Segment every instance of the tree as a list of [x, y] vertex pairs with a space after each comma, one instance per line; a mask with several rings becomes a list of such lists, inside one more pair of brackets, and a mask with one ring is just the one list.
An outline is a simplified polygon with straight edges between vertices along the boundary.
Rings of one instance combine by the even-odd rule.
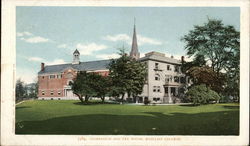
[[93, 90], [95, 94], [93, 95], [96, 97], [101, 98], [102, 102], [104, 103], [105, 98], [108, 94], [110, 92], [110, 88], [111, 84], [110, 79], [109, 77], [105, 77], [95, 73], [90, 73], [91, 77], [91, 79], [92, 79], [90, 83], [92, 83], [88, 86]]
[[38, 83], [36, 82], [37, 83], [32, 83], [25, 85], [27, 92], [27, 97], [32, 98], [37, 98], [38, 88]]
[[240, 42], [240, 32], [236, 31], [234, 27], [229, 25], [226, 26], [225, 27], [221, 20], [209, 19], [207, 20], [209, 21], [202, 26], [194, 26], [194, 30], [192, 30], [186, 35], [181, 39], [186, 43], [185, 49], [187, 50], [187, 55], [192, 56], [196, 58], [201, 55], [205, 57], [207, 63], [211, 62], [211, 65], [212, 69], [218, 73], [224, 69], [225, 70], [230, 70], [230, 69], [234, 63], [232, 62], [236, 61], [236, 66], [240, 65], [238, 63], [239, 60], [234, 60], [233, 58], [237, 56], [238, 56], [239, 52]]
[[144, 83], [145, 83], [146, 69], [145, 65], [143, 63], [136, 61], [138, 60], [133, 59], [125, 53], [125, 51], [121, 49], [119, 55], [120, 53], [121, 57], [117, 59], [113, 59], [109, 65], [109, 69], [110, 73], [109, 75], [111, 79], [112, 83], [112, 95], [118, 96], [122, 96], [121, 101], [122, 99], [123, 102], [125, 93], [127, 93], [129, 97], [133, 96], [134, 98], [142, 92]]
[[16, 90], [15, 88], [16, 96], [16, 100], [17, 100], [21, 99], [25, 97], [25, 91], [26, 93], [24, 86], [24, 82], [20, 80], [22, 79], [18, 79], [16, 82]]
[[144, 84], [145, 84], [145, 78], [147, 73], [146, 70], [146, 66], [142, 63], [133, 59], [129, 62], [128, 66], [127, 75], [126, 73], [127, 78], [128, 78], [133, 82], [130, 82], [131, 86], [128, 87], [127, 92], [130, 99], [130, 96], [132, 96], [135, 102], [137, 96], [142, 93]]
[[212, 90], [208, 87], [206, 85], [202, 84], [203, 85], [199, 85], [193, 86], [190, 88], [186, 94], [188, 99], [192, 101], [194, 105], [205, 104], [207, 104], [213, 101], [218, 102], [218, 101], [220, 98], [219, 94], [216, 92]]
[[88, 72], [79, 72], [73, 82], [70, 83], [71, 86], [74, 94], [76, 94], [79, 98], [81, 102], [84, 102], [83, 97], [85, 97], [85, 102], [88, 102], [90, 96], [91, 97], [97, 97], [101, 98], [102, 102], [104, 102], [106, 96], [110, 89], [109, 87], [110, 85], [110, 81], [108, 77], [104, 77], [94, 72], [86, 73]]
[[93, 78], [92, 74], [90, 74], [85, 71], [77, 73], [77, 75], [75, 79], [74, 78], [73, 82], [70, 82], [70, 85], [72, 89], [74, 94], [77, 95], [82, 103], [84, 102], [83, 97], [85, 97], [85, 102], [88, 102], [90, 96], [96, 95], [96, 94], [92, 87], [91, 87], [93, 83], [92, 78]]
[[[186, 43], [185, 48], [187, 51], [187, 55], [193, 56], [195, 60], [191, 63], [187, 63], [182, 66], [184, 66], [183, 70], [187, 70], [194, 66], [200, 66], [198, 67], [205, 66], [204, 61], [211, 67], [212, 71], [216, 72], [218, 77], [221, 76], [221, 73], [224, 73], [225, 85], [225, 89], [222, 93], [226, 95], [230, 95], [239, 96], [239, 72], [240, 50], [240, 33], [232, 26], [223, 24], [222, 21], [213, 19], [208, 19], [208, 22], [203, 25], [199, 26], [194, 26], [194, 30], [188, 31], [190, 32], [181, 39]], [[197, 61], [199, 60], [201, 62], [200, 65]], [[198, 65], [194, 63], [196, 61]], [[213, 82], [216, 80], [212, 81]], [[224, 81], [219, 81], [222, 82]]]
[[201, 67], [193, 66], [195, 67], [191, 67], [187, 72], [187, 73], [193, 80], [193, 84], [195, 85], [199, 85], [204, 84], [208, 87], [217, 92], [220, 93], [224, 90], [223, 88], [225, 84], [225, 76], [221, 73], [218, 74], [214, 71], [213, 71], [211, 67], [205, 66]]
[[193, 67], [201, 67], [206, 65], [205, 57], [202, 55], [197, 55], [194, 59], [194, 60], [190, 62], [185, 62], [187, 61], [182, 62], [182, 66], [181, 68], [183, 73], [187, 73], [188, 70]]

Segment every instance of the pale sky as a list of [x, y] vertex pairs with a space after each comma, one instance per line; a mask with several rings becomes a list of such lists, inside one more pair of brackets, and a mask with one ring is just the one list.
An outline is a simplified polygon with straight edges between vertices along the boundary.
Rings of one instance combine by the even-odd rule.
[[240, 8], [236, 7], [147, 7], [16, 7], [16, 46], [17, 66], [16, 64], [17, 77], [28, 83], [34, 82], [40, 69], [41, 62], [45, 62], [45, 65], [52, 64], [68, 63], [72, 62], [73, 52], [76, 48], [81, 52], [80, 61], [86, 61], [99, 60], [117, 57], [117, 48], [125, 47], [129, 52], [131, 47], [131, 40], [133, 31], [134, 19], [136, 17], [136, 27], [139, 50], [142, 55], [151, 51], [156, 51], [164, 53], [168, 56], [172, 55], [179, 59], [183, 54], [185, 56], [184, 43], [179, 40], [192, 29], [194, 25], [201, 25], [207, 22], [207, 17], [221, 20], [226, 25], [233, 25], [238, 31], [240, 28]]

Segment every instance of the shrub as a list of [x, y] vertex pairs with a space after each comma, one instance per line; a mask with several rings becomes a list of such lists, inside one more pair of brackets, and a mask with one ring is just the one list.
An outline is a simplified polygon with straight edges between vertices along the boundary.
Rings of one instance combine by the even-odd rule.
[[202, 84], [203, 85], [199, 85], [191, 87], [187, 93], [187, 98], [191, 100], [191, 103], [192, 101], [194, 105], [205, 104], [216, 102], [220, 99], [220, 97], [218, 93], [212, 90], [208, 87], [206, 85]]
[[144, 100], [144, 104], [147, 105], [150, 103], [150, 100]]

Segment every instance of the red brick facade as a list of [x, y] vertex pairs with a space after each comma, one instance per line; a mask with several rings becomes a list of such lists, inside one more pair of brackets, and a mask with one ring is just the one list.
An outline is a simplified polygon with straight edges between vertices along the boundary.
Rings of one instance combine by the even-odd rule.
[[[69, 83], [71, 81], [75, 78], [77, 74], [77, 70], [76, 70], [72, 68], [67, 68], [69, 69], [65, 69], [63, 72], [57, 73], [44, 74], [38, 75], [38, 85], [39, 83], [38, 97], [60, 97], [64, 97], [69, 96], [66, 92], [70, 90]], [[109, 72], [108, 70], [105, 70], [101, 71], [93, 71], [103, 76], [108, 76]], [[74, 94], [73, 96], [75, 96]]]

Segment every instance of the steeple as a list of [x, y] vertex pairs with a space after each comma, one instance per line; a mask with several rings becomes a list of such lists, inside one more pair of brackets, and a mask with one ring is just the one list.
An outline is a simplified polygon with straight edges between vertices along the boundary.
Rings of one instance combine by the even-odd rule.
[[136, 31], [135, 18], [134, 19], [134, 26], [133, 37], [131, 50], [130, 55], [131, 57], [136, 59], [136, 60], [140, 58], [140, 54], [138, 50], [137, 40]]
[[80, 55], [80, 52], [76, 49], [73, 54], [73, 60], [72, 64], [79, 64], [80, 62], [80, 57], [79, 59]]

